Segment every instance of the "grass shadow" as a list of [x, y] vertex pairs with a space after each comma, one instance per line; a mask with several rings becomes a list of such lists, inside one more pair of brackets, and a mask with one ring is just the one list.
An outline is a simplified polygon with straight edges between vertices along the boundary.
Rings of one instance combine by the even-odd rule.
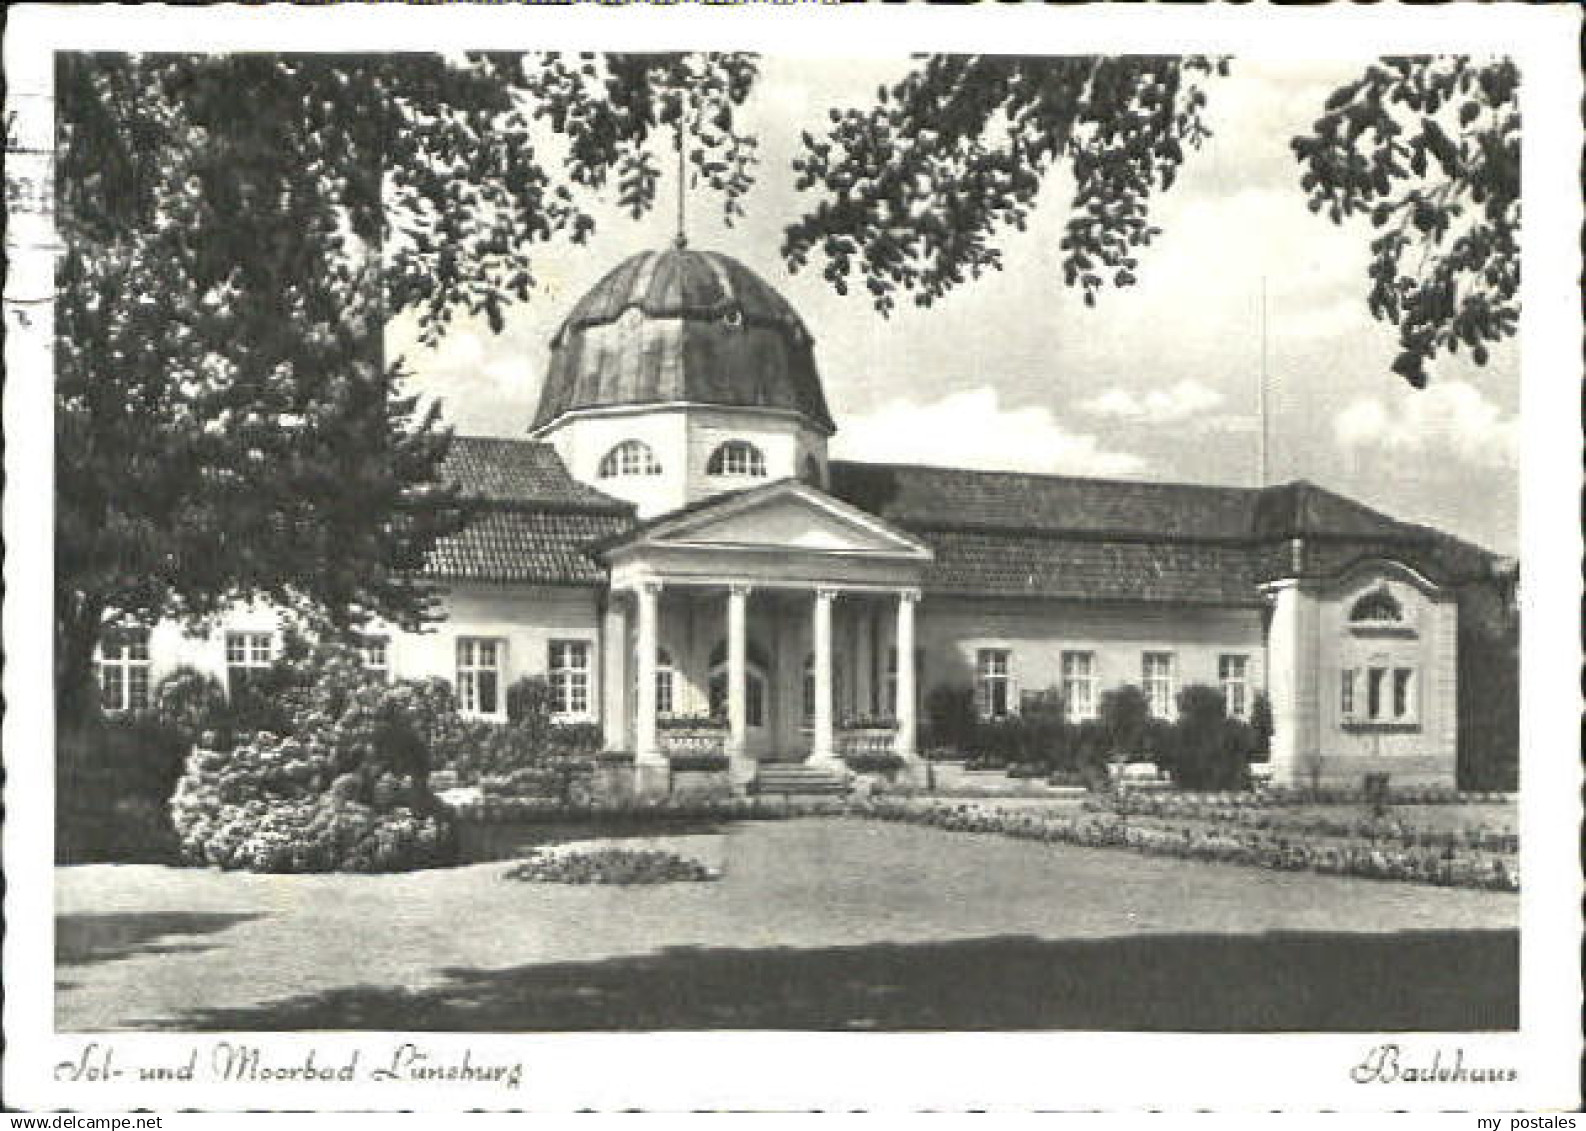
[[371, 1030], [470, 1032], [759, 1029], [924, 1031], [1079, 1030], [1199, 1032], [1489, 1031], [1518, 1027], [1518, 932], [1510, 929], [1381, 933], [1290, 932], [1250, 935], [1182, 934], [1057, 941], [1010, 935], [948, 942], [811, 949], [670, 948], [656, 954], [495, 970], [449, 969], [444, 986], [416, 991], [387, 986], [357, 986], [243, 1008], [199, 1010], [152, 1027], [244, 1031]]
[[55, 926], [55, 960], [57, 968], [116, 961], [142, 954], [180, 953], [208, 950], [211, 946], [188, 940], [198, 936], [212, 935], [261, 916], [251, 913], [172, 913], [71, 914], [57, 915]]

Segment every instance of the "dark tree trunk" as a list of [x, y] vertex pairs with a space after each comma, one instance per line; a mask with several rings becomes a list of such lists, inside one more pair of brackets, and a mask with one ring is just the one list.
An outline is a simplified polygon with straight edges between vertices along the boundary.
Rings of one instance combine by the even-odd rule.
[[93, 667], [93, 656], [103, 624], [104, 601], [93, 597], [74, 595], [58, 601], [56, 621], [55, 689], [57, 721], [63, 727], [76, 729], [98, 714], [98, 696]]

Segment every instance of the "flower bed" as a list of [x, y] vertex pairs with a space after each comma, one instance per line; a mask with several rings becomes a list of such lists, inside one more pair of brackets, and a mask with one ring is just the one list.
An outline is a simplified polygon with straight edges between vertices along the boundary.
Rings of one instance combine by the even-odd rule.
[[661, 820], [720, 822], [740, 820], [781, 819], [801, 816], [834, 815], [842, 812], [842, 801], [838, 798], [793, 800], [773, 795], [752, 795], [743, 797], [708, 795], [688, 795], [615, 801], [598, 799], [578, 804], [566, 804], [547, 798], [478, 797], [448, 806], [459, 820], [478, 823], [545, 822], [593, 822], [618, 826], [629, 823], [646, 824]]
[[1354, 818], [1293, 814], [1280, 807], [1259, 808], [1194, 797], [1126, 793], [1101, 800], [1087, 799], [1083, 806], [1087, 811], [1112, 813], [1122, 817], [1138, 816], [1213, 822], [1252, 830], [1395, 843], [1406, 848], [1462, 849], [1486, 852], [1514, 854], [1520, 849], [1518, 833], [1478, 824], [1457, 830], [1424, 829], [1395, 819], [1363, 816]]
[[616, 884], [623, 885], [710, 881], [720, 878], [720, 873], [698, 861], [662, 850], [603, 847], [565, 850], [536, 850], [527, 858], [503, 874], [505, 879], [520, 881], [574, 884]]
[[1268, 868], [1499, 891], [1519, 891], [1519, 868], [1511, 858], [1460, 853], [1452, 849], [1389, 848], [1380, 844], [1314, 845], [1271, 834], [1237, 829], [1212, 829], [1131, 824], [1127, 818], [1116, 814], [1071, 816], [970, 805], [923, 805], [881, 798], [850, 807], [849, 812], [862, 817], [926, 825], [950, 831], [989, 833], [1036, 841], [1088, 847], [1128, 848], [1145, 854]]

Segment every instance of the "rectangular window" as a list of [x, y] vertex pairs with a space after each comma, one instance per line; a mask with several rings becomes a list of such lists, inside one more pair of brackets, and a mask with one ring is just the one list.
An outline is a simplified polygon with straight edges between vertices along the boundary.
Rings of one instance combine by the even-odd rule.
[[1367, 670], [1367, 717], [1374, 722], [1384, 719], [1384, 687], [1387, 675], [1387, 669], [1374, 667]]
[[[1416, 674], [1414, 668], [1374, 666], [1357, 670], [1346, 670], [1343, 697], [1341, 705], [1343, 717], [1347, 720], [1377, 723], [1413, 723], [1416, 719]], [[1364, 703], [1359, 702], [1357, 685], [1363, 673], [1364, 679]]]
[[549, 662], [548, 669], [553, 713], [565, 716], [587, 716], [590, 708], [590, 647], [586, 641], [551, 641], [549, 648]]
[[1248, 657], [1241, 654], [1224, 654], [1219, 657], [1219, 680], [1228, 716], [1237, 719], [1247, 719], [1249, 708], [1248, 677]]
[[979, 649], [976, 655], [976, 693], [978, 709], [983, 718], [995, 720], [1008, 717], [1012, 709], [1013, 698], [1010, 674], [1010, 651], [1006, 649]]
[[148, 629], [141, 627], [111, 629], [99, 648], [97, 662], [102, 710], [109, 712], [142, 711], [150, 709], [150, 662]]
[[1064, 651], [1062, 655], [1062, 691], [1066, 716], [1071, 721], [1076, 722], [1094, 719], [1098, 715], [1094, 653], [1089, 651]]
[[1408, 721], [1414, 718], [1414, 705], [1413, 696], [1414, 688], [1413, 669], [1398, 668], [1393, 670], [1393, 717], [1395, 721]]
[[269, 668], [274, 660], [274, 633], [265, 631], [229, 631], [225, 637], [228, 695], [234, 699], [244, 691], [251, 681], [257, 678], [260, 672]]
[[487, 716], [499, 715], [502, 711], [500, 681], [506, 642], [498, 638], [459, 637], [457, 641], [457, 691], [460, 708], [464, 713]]
[[1340, 698], [1340, 709], [1342, 717], [1347, 720], [1355, 718], [1356, 686], [1357, 672], [1352, 669], [1344, 669], [1341, 673]]
[[1152, 716], [1159, 719], [1171, 719], [1174, 715], [1175, 678], [1174, 669], [1174, 654], [1170, 652], [1145, 652], [1142, 661], [1142, 688], [1147, 699]]
[[365, 669], [383, 681], [389, 680], [389, 638], [385, 636], [367, 636], [362, 639], [360, 648]]

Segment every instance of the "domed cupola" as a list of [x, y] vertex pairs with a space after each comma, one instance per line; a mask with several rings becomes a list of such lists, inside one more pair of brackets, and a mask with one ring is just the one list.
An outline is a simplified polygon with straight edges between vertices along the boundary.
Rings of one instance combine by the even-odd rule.
[[759, 481], [796, 477], [823, 486], [827, 479], [826, 440], [835, 430], [815, 363], [813, 339], [797, 313], [778, 292], [735, 258], [679, 245], [666, 250], [640, 252], [611, 270], [572, 308], [552, 340], [548, 370], [530, 434], [553, 443], [573, 476], [635, 504], [645, 517]]
[[603, 277], [573, 308], [552, 340], [550, 364], [531, 431], [539, 433], [569, 413], [620, 406], [690, 404], [779, 410], [801, 414], [811, 426], [829, 435], [834, 430], [813, 356], [813, 340], [798, 315], [780, 294], [739, 261], [719, 253], [679, 246], [633, 255]]

